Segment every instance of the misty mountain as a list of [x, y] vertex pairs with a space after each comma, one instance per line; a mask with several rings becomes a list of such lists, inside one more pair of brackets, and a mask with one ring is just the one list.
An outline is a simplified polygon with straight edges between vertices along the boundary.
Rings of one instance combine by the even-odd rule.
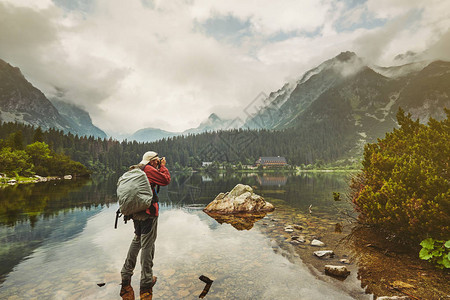
[[397, 126], [395, 116], [400, 106], [415, 119], [420, 118], [421, 122], [427, 122], [430, 117], [441, 119], [445, 117], [443, 107], [450, 107], [450, 62], [439, 61], [429, 62], [417, 62], [404, 65], [385, 68], [368, 65], [353, 52], [344, 52], [307, 72], [295, 82], [286, 84], [280, 89], [261, 101], [266, 104], [252, 115], [245, 122], [244, 128], [283, 130], [293, 128], [299, 131], [309, 131], [313, 128], [325, 128], [335, 130], [337, 135], [341, 136], [342, 144], [352, 145], [353, 150], [361, 150], [363, 145], [367, 142], [372, 142]]
[[231, 129], [238, 128], [243, 125], [239, 123], [236, 120], [232, 119], [223, 119], [218, 116], [214, 113], [212, 113], [206, 120], [201, 123], [198, 127], [189, 129], [182, 132], [183, 135], [192, 134], [198, 134], [198, 133], [222, 130], [226, 130]]
[[150, 142], [158, 140], [165, 138], [176, 136], [181, 134], [181, 133], [165, 131], [165, 130], [154, 128], [145, 128], [137, 131], [130, 136], [126, 137], [126, 139], [130, 141], [134, 140], [138, 142]]
[[127, 140], [134, 140], [138, 142], [151, 142], [166, 138], [182, 135], [196, 134], [213, 131], [230, 129], [237, 128], [242, 125], [237, 123], [232, 120], [226, 119], [222, 119], [213, 112], [206, 120], [201, 123], [198, 127], [189, 129], [182, 132], [171, 132], [155, 128], [149, 128], [141, 129], [137, 131], [130, 136], [127, 137]]
[[76, 129], [76, 132], [80, 135], [93, 136], [99, 138], [107, 138], [107, 134], [99, 128], [94, 125], [90, 116], [88, 112], [74, 105], [55, 98], [51, 98], [50, 100], [52, 104], [56, 107], [61, 116], [62, 116], [70, 123], [72, 127]]
[[92, 124], [91, 118], [87, 112], [75, 106], [54, 99], [53, 103], [38, 89], [28, 82], [21, 72], [19, 68], [13, 66], [0, 59], [0, 121], [5, 122], [17, 122], [42, 128], [43, 130], [47, 130], [51, 128], [61, 130], [66, 133], [70, 132], [82, 136], [88, 136], [92, 135], [96, 137], [105, 138], [106, 134], [101, 130]]
[[36, 88], [29, 82], [24, 77], [19, 68], [14, 67], [0, 59], [0, 120], [3, 122], [17, 122], [35, 126], [39, 126], [44, 129], [54, 128], [67, 132], [75, 130], [66, 119], [61, 116], [57, 110], [41, 91]]

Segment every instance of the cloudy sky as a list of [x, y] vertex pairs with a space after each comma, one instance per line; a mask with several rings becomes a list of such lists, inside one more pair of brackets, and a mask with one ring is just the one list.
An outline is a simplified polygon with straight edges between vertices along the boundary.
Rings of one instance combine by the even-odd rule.
[[187, 0], [0, 0], [0, 58], [21, 69], [26, 78], [50, 98], [57, 95], [86, 109], [96, 125], [109, 133], [131, 133], [143, 127], [154, 127], [172, 131], [180, 131], [197, 126], [213, 112], [226, 119], [242, 115], [243, 108], [262, 92], [269, 93], [282, 87], [284, 83], [297, 79], [307, 70], [340, 53], [349, 50], [373, 63], [384, 66], [401, 63], [393, 60], [396, 55], [410, 51], [421, 53], [426, 50], [426, 57], [450, 60], [450, 1], [446, 0], [277, 0], [229, 0], [223, 1]]

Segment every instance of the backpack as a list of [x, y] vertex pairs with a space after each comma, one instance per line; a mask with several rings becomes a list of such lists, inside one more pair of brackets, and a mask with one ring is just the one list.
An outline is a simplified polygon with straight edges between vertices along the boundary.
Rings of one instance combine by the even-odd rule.
[[153, 195], [148, 179], [144, 171], [139, 168], [135, 168], [124, 173], [119, 179], [117, 185], [117, 193], [119, 205], [119, 208], [116, 213], [115, 229], [117, 225], [118, 218], [122, 215], [124, 216], [125, 223], [133, 214], [144, 211], [150, 207], [152, 203]]

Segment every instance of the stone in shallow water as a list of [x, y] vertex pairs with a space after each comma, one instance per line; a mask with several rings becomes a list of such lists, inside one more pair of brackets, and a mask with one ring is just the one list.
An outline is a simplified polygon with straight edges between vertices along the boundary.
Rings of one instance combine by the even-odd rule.
[[331, 275], [339, 277], [347, 277], [350, 273], [345, 266], [341, 266], [325, 265], [325, 272], [327, 275]]
[[391, 284], [393, 287], [400, 288], [416, 288], [413, 285], [397, 280], [395, 281]]
[[312, 241], [311, 242], [311, 246], [314, 246], [321, 247], [325, 246], [325, 244], [319, 240], [315, 239]]
[[315, 250], [314, 255], [320, 258], [333, 257], [334, 257], [334, 252], [331, 250], [324, 250], [322, 251], [316, 251]]
[[340, 262], [344, 264], [350, 264], [350, 261], [347, 259], [340, 259]]
[[305, 243], [305, 241], [306, 241], [304, 236], [292, 236], [291, 239], [294, 240], [295, 240], [300, 243]]
[[237, 184], [230, 192], [225, 193], [221, 193], [210, 203], [206, 206], [204, 210], [205, 212], [226, 214], [242, 213], [261, 212], [268, 212], [274, 210], [274, 206], [270, 203], [265, 201], [264, 198], [254, 193], [252, 188], [250, 186], [241, 184]]
[[296, 224], [297, 225], [292, 226], [297, 230], [301, 230], [304, 228], [301, 226]]

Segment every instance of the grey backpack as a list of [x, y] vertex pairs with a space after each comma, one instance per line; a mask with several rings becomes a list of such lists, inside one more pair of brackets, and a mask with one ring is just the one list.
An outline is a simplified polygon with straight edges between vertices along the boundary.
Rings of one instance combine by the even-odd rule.
[[135, 168], [124, 173], [119, 179], [117, 185], [117, 193], [119, 205], [119, 209], [116, 213], [115, 229], [117, 226], [117, 221], [121, 214], [125, 216], [125, 220], [133, 214], [144, 211], [151, 206], [153, 195], [146, 173], [139, 168]]

